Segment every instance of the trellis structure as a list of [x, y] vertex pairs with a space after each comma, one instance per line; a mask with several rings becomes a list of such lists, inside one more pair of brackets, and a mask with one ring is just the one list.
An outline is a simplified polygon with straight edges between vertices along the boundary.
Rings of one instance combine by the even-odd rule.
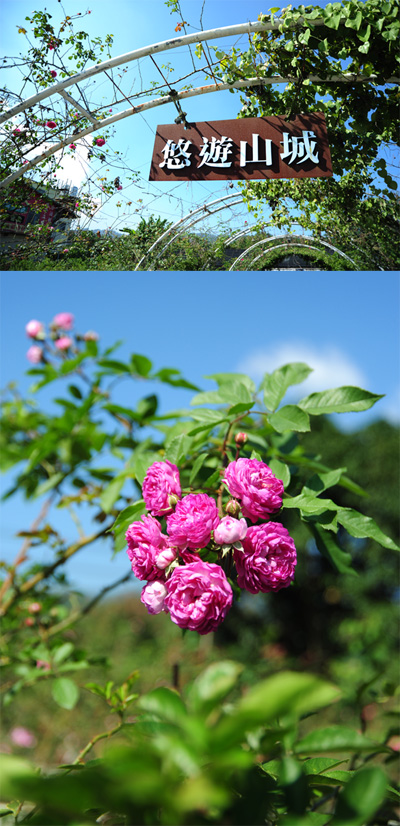
[[[49, 100], [55, 98], [54, 106], [62, 100], [89, 121], [90, 125], [79, 129], [74, 119], [66, 120], [63, 127], [65, 136], [29, 160], [25, 160], [20, 166], [0, 181], [0, 189], [4, 189], [30, 171], [40, 165], [73, 142], [77, 142], [96, 132], [102, 131], [122, 120], [160, 106], [171, 103], [182, 113], [179, 102], [197, 96], [234, 89], [245, 89], [265, 85], [295, 83], [296, 77], [278, 75], [249, 77], [231, 82], [219, 82], [211, 71], [215, 82], [179, 91], [166, 82], [169, 89], [163, 96], [132, 105], [137, 97], [145, 93], [126, 95], [110, 74], [114, 68], [124, 66], [149, 56], [155, 64], [155, 57], [161, 53], [196, 44], [206, 44], [214, 40], [258, 33], [278, 31], [282, 21], [278, 19], [262, 22], [246, 23], [218, 28], [177, 37], [149, 45], [101, 62], [50, 86], [12, 107], [0, 116], [0, 125], [9, 122]], [[136, 267], [137, 270], [168, 235], [165, 245], [156, 254], [158, 258], [164, 251], [183, 231], [188, 230], [203, 219], [224, 210], [228, 203], [232, 206], [243, 203], [243, 197], [237, 192], [204, 204], [186, 215], [178, 221], [154, 243]], [[130, 106], [115, 114], [104, 116], [104, 111], [111, 103], [97, 108], [81, 104], [75, 97], [87, 101], [81, 87], [86, 81], [103, 74], [111, 82], [114, 94], [117, 90], [123, 98]], [[311, 74], [302, 78], [314, 83], [343, 83], [348, 84], [376, 82], [381, 85], [385, 83], [400, 84], [400, 78], [391, 77], [384, 80], [376, 75], [358, 75], [344, 72], [323, 78]], [[240, 255], [232, 265], [231, 270], [240, 265], [242, 260], [249, 255], [254, 245]], [[210, 79], [210, 62], [208, 66], [195, 70], [195, 73], [202, 73]], [[288, 26], [292, 29], [302, 27], [305, 19], [301, 18]], [[325, 22], [322, 17], [312, 20], [312, 27], [324, 26]], [[330, 247], [336, 252], [354, 264], [352, 260], [338, 249]], [[29, 146], [29, 155], [36, 148]], [[331, 246], [317, 239], [322, 246]], [[76, 93], [71, 94], [72, 87], [76, 88]], [[269, 238], [257, 244], [268, 243]], [[259, 261], [260, 255], [251, 262]]]
[[[270, 84], [284, 84], [295, 81], [295, 77], [283, 77], [279, 76], [247, 78], [230, 83], [215, 83], [201, 86], [191, 89], [173, 93], [126, 109], [112, 116], [99, 119], [90, 111], [77, 102], [65, 89], [76, 86], [92, 77], [117, 67], [145, 57], [159, 54], [179, 47], [206, 42], [219, 38], [279, 30], [280, 21], [274, 22], [260, 22], [246, 23], [199, 32], [156, 43], [127, 53], [94, 65], [52, 86], [16, 105], [0, 116], [0, 125], [40, 103], [50, 97], [59, 95], [90, 120], [91, 125], [77, 132], [73, 130], [62, 140], [58, 142], [9, 175], [0, 182], [0, 188], [4, 188], [33, 168], [70, 144], [71, 140], [75, 142], [93, 133], [104, 129], [125, 118], [168, 103], [173, 103], [203, 94]], [[334, 82], [353, 83], [381, 81], [375, 74], [367, 76], [344, 73], [323, 78], [313, 75], [303, 78], [313, 82]], [[315, 27], [325, 25], [322, 17], [312, 21]], [[400, 78], [385, 79], [385, 83], [400, 83]], [[301, 26], [304, 20], [300, 19], [292, 28]], [[71, 120], [71, 127], [76, 124]]]

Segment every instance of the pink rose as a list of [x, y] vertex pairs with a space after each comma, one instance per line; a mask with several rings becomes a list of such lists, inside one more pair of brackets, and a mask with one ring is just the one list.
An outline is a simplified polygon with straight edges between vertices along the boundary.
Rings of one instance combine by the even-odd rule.
[[36, 320], [31, 320], [26, 324], [25, 329], [28, 336], [32, 338], [36, 338], [44, 333], [44, 324]]
[[32, 602], [28, 607], [28, 611], [31, 613], [38, 613], [40, 612], [42, 607], [41, 603], [37, 602]]
[[28, 350], [26, 354], [27, 357], [30, 362], [34, 364], [41, 362], [42, 358], [42, 350], [40, 346], [36, 345], [32, 345]]
[[128, 528], [126, 534], [126, 538], [128, 546], [127, 551], [130, 560], [133, 573], [140, 580], [147, 580], [151, 581], [164, 579], [164, 570], [159, 569], [156, 564], [156, 559], [160, 552], [168, 549], [168, 538], [162, 534], [160, 526], [157, 520], [150, 516], [142, 516], [141, 521], [133, 522]]
[[36, 738], [32, 732], [26, 728], [22, 726], [15, 726], [11, 731], [10, 736], [13, 743], [18, 746], [24, 748], [33, 748], [36, 744]]
[[56, 128], [56, 124], [55, 122], [50, 120], [51, 121], [46, 122], [46, 127], [52, 129]]
[[96, 145], [100, 147], [104, 145], [105, 144], [105, 140], [102, 138], [97, 138], [93, 140], [93, 145]]
[[284, 489], [283, 483], [276, 477], [265, 463], [255, 459], [240, 458], [228, 465], [225, 472], [224, 482], [226, 482], [230, 495], [240, 500], [243, 516], [248, 518], [254, 523], [261, 518], [266, 519], [270, 514], [279, 510], [282, 505], [282, 496]]
[[164, 550], [163, 550], [155, 556], [155, 563], [157, 567], [161, 570], [163, 570], [169, 566], [177, 557], [177, 553], [175, 549], [168, 547]]
[[69, 146], [69, 148], [74, 149], [72, 150], [76, 149], [76, 145], [73, 143], [72, 142]]
[[72, 344], [72, 340], [69, 336], [65, 336], [55, 341], [55, 347], [59, 350], [65, 350], [69, 349]]
[[176, 567], [167, 582], [168, 593], [164, 602], [164, 607], [169, 611], [172, 620], [180, 627], [196, 631], [203, 635], [215, 630], [224, 619], [232, 604], [232, 589], [222, 569], [219, 565], [204, 562], [199, 561]]
[[287, 530], [282, 524], [270, 522], [259, 526], [250, 527], [243, 541], [243, 551], [234, 550], [234, 559], [238, 574], [238, 585], [252, 593], [276, 591], [289, 586], [293, 580], [297, 558], [295, 545]]
[[164, 601], [167, 594], [167, 588], [161, 581], [152, 581], [143, 588], [140, 599], [142, 603], [146, 606], [149, 613], [152, 614], [158, 614], [164, 610]]
[[74, 318], [73, 314], [67, 312], [63, 312], [57, 314], [54, 318], [52, 323], [56, 326], [65, 330], [71, 330], [74, 322]]
[[181, 498], [181, 490], [178, 467], [168, 461], [164, 462], [156, 462], [148, 468], [146, 475], [143, 482], [142, 493], [147, 509], [155, 516], [167, 515], [173, 512], [169, 499], [170, 494]]
[[189, 494], [177, 503], [175, 511], [167, 519], [167, 531], [170, 538], [170, 544], [183, 550], [189, 548], [193, 550], [205, 547], [211, 539], [211, 533], [217, 526], [219, 522], [218, 510], [215, 501], [206, 494]]
[[220, 545], [227, 544], [231, 544], [242, 541], [246, 535], [247, 529], [247, 525], [246, 521], [243, 517], [239, 520], [227, 515], [219, 523], [214, 532], [214, 539], [215, 543]]

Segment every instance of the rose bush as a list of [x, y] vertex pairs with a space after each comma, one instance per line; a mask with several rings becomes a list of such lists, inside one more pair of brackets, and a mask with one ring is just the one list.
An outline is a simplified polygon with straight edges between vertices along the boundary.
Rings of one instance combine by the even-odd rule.
[[[7, 497], [18, 491], [31, 500], [42, 497], [42, 509], [30, 530], [20, 531], [24, 544], [13, 564], [4, 566], [0, 600], [4, 631], [0, 650], [6, 673], [3, 690], [8, 729], [2, 773], [5, 824], [27, 822], [35, 826], [99, 822], [152, 823], [308, 824], [394, 822], [397, 802], [391, 762], [398, 746], [392, 730], [395, 684], [390, 646], [395, 588], [387, 574], [389, 553], [377, 564], [378, 542], [388, 553], [398, 548], [372, 516], [354, 510], [354, 499], [364, 492], [345, 470], [354, 438], [343, 447], [343, 458], [324, 464], [320, 456], [327, 448], [324, 429], [311, 450], [308, 431], [314, 416], [338, 410], [350, 412], [371, 407], [380, 397], [360, 388], [346, 387], [307, 395], [296, 405], [281, 404], [287, 389], [308, 377], [308, 365], [293, 363], [264, 376], [258, 388], [243, 374], [214, 374], [218, 389], [202, 393], [173, 368], [154, 368], [149, 358], [134, 352], [125, 362], [101, 346], [98, 335], [82, 336], [66, 318], [57, 323], [29, 328], [38, 357], [28, 372], [35, 382], [26, 401], [10, 387], [4, 400], [1, 438], [4, 464], [17, 470]], [[127, 581], [131, 571], [88, 600], [62, 587], [68, 561], [83, 548], [112, 541], [115, 553], [126, 547], [134, 576], [142, 584], [139, 611], [133, 594], [120, 601], [110, 622], [107, 605], [101, 606], [83, 646], [74, 625], [88, 615], [103, 596]], [[176, 386], [195, 392], [191, 408], [159, 416], [157, 397], [151, 392], [130, 408], [117, 403], [112, 393], [121, 378]], [[371, 466], [382, 468], [381, 502], [391, 496], [388, 469], [394, 449], [376, 459], [364, 430], [360, 442]], [[55, 398], [62, 411], [53, 416], [37, 405], [37, 393], [55, 381], [62, 387]], [[138, 658], [150, 665], [152, 690], [139, 697], [132, 690]], [[61, 509], [71, 514], [77, 534], [67, 543], [57, 521]], [[100, 665], [106, 665], [95, 647], [110, 658], [111, 676], [98, 683]], [[346, 654], [329, 663], [325, 640]], [[97, 734], [92, 702], [105, 704], [97, 716], [106, 730]], [[127, 639], [127, 669], [121, 677], [121, 638]], [[323, 660], [316, 659], [312, 635], [319, 631]], [[58, 740], [41, 735], [56, 724], [64, 728]], [[55, 343], [67, 333], [72, 347], [60, 352]], [[360, 616], [348, 607], [358, 586]], [[374, 607], [377, 580], [384, 596], [378, 613]], [[36, 765], [26, 763], [18, 750], [29, 748]], [[37, 548], [45, 548], [46, 564], [38, 564]], [[325, 675], [343, 684], [342, 694], [327, 680]], [[18, 694], [29, 691], [30, 702], [23, 705]], [[302, 632], [307, 638], [304, 650], [297, 648]], [[95, 529], [84, 527], [89, 512]], [[42, 715], [30, 715], [35, 701]], [[216, 632], [215, 642], [199, 639]], [[49, 739], [56, 744], [51, 755], [47, 752]], [[115, 746], [101, 750], [113, 737]], [[255, 601], [250, 594], [268, 595]], [[314, 716], [322, 709], [322, 723]]]

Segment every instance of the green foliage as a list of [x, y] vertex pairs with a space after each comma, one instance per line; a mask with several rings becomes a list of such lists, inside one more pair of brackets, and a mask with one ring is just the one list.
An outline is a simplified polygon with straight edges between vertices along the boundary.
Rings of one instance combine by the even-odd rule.
[[[296, 404], [284, 403], [289, 390], [306, 380], [312, 368], [302, 363], [290, 363], [264, 376], [258, 388], [245, 374], [219, 373], [208, 376], [215, 389], [201, 390], [171, 367], [158, 368], [141, 352], [122, 360], [109, 348], [75, 333], [67, 355], [55, 350], [53, 330], [41, 344], [44, 359], [29, 371], [34, 383], [26, 400], [11, 385], [3, 401], [2, 466], [16, 475], [6, 497], [21, 489], [28, 500], [41, 500], [42, 514], [31, 530], [20, 531], [28, 548], [45, 550], [49, 561], [43, 566], [19, 558], [5, 569], [1, 591], [3, 623], [2, 660], [6, 668], [3, 701], [12, 726], [23, 698], [63, 717], [67, 731], [75, 714], [86, 737], [56, 771], [45, 756], [40, 774], [29, 763], [7, 754], [3, 791], [6, 823], [26, 815], [32, 824], [90, 824], [108, 812], [116, 823], [229, 824], [362, 823], [372, 818], [389, 821], [395, 796], [391, 767], [394, 700], [394, 629], [396, 500], [393, 435], [389, 426], [377, 425], [378, 437], [340, 435], [323, 416], [332, 412], [354, 412], [371, 408], [382, 396], [348, 386], [311, 394]], [[215, 635], [215, 650], [203, 653], [190, 632], [180, 644], [168, 617], [145, 617], [145, 606], [139, 605], [133, 631], [120, 603], [105, 633], [101, 613], [94, 618], [83, 648], [74, 628], [121, 579], [84, 604], [61, 589], [70, 557], [101, 539], [114, 553], [124, 549], [126, 528], [147, 511], [141, 493], [148, 466], [161, 459], [178, 464], [184, 494], [206, 489], [223, 506], [229, 496], [221, 483], [221, 469], [238, 455], [265, 461], [284, 483], [283, 507], [278, 517], [294, 536], [299, 555], [296, 585], [279, 594], [261, 594], [253, 616], [230, 571], [236, 602]], [[159, 416], [157, 396], [147, 393], [131, 408], [113, 403], [113, 389], [126, 380], [187, 388], [193, 391], [192, 406]], [[52, 507], [69, 511], [78, 532], [70, 544], [59, 535]], [[40, 406], [40, 390], [53, 383], [56, 413], [46, 413]], [[380, 704], [389, 713], [369, 732], [367, 708]], [[115, 656], [110, 679], [99, 672], [105, 654]], [[200, 552], [208, 559], [222, 562], [213, 542]], [[86, 533], [79, 519], [90, 513], [94, 529]], [[361, 474], [352, 454], [356, 447], [365, 465]], [[138, 663], [151, 671], [141, 686]], [[373, 494], [370, 506], [356, 478]], [[120, 663], [120, 638], [130, 640]], [[173, 666], [173, 689], [164, 676]], [[103, 720], [104, 707], [115, 722]], [[234, 439], [245, 431], [248, 441]]]

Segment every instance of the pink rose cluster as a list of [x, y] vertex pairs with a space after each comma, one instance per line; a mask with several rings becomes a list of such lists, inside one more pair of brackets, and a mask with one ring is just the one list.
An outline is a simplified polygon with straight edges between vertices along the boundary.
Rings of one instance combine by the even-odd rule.
[[[283, 524], [266, 521], [260, 525], [254, 525], [260, 518], [266, 520], [282, 506], [283, 484], [262, 461], [251, 459], [238, 459], [227, 466], [223, 480], [232, 498], [225, 507], [229, 514], [221, 518], [215, 500], [206, 493], [189, 493], [183, 497], [178, 467], [168, 461], [154, 463], [148, 470], [143, 483], [142, 492], [148, 514], [131, 524], [126, 532], [127, 550], [133, 572], [138, 579], [147, 582], [142, 591], [141, 600], [152, 615], [165, 611], [178, 626], [206, 634], [216, 629], [225, 618], [233, 602], [232, 587], [222, 567], [223, 559], [229, 551], [236, 566], [238, 586], [252, 593], [277, 591], [293, 582], [297, 549]], [[218, 562], [205, 562], [201, 556], [203, 549], [213, 552]], [[160, 522], [165, 517], [165, 534]], [[248, 528], [247, 519], [253, 524]]]
[[[74, 324], [74, 317], [72, 313], [66, 312], [62, 312], [55, 315], [50, 325], [51, 339], [53, 341], [55, 350], [60, 353], [67, 353], [73, 346], [74, 342], [72, 337], [66, 334], [72, 331]], [[28, 350], [26, 354], [29, 361], [34, 364], [38, 364], [46, 360], [44, 355], [45, 347], [46, 333], [44, 323], [35, 319], [33, 319], [26, 324], [25, 329], [27, 336], [38, 343], [32, 345]], [[87, 341], [97, 341], [99, 337], [95, 331], [89, 330], [83, 337], [77, 337]]]

